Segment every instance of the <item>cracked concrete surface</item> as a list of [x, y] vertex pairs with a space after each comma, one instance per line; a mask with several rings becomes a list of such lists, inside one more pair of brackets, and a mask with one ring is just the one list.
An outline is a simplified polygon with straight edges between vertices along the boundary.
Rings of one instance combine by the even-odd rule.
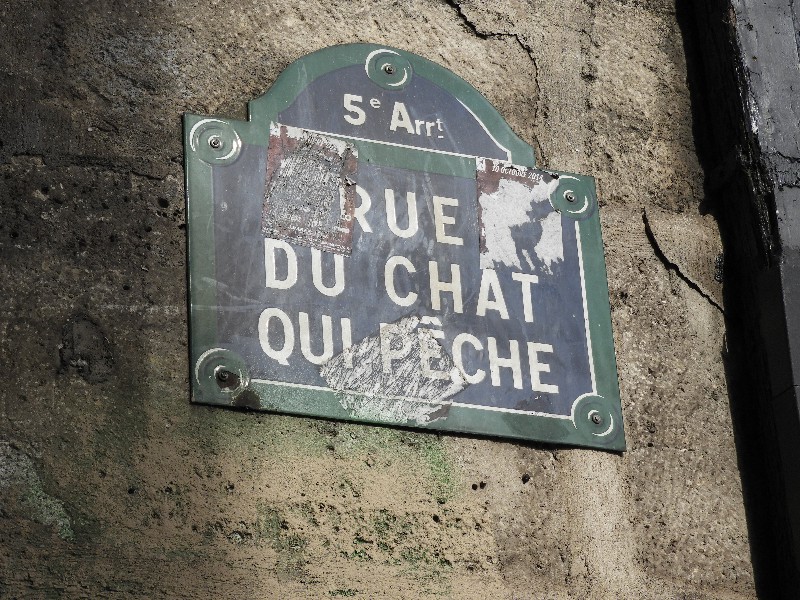
[[[12, 2], [0, 6], [0, 88], [9, 101], [0, 108], [5, 130], [0, 148], [0, 335], [0, 363], [17, 365], [0, 394], [0, 435], [30, 448], [44, 493], [62, 502], [75, 537], [63, 540], [54, 528], [16, 511], [0, 517], [0, 595], [11, 597], [227, 598], [356, 597], [743, 599], [756, 596], [722, 360], [724, 322], [709, 265], [718, 257], [715, 225], [699, 214], [704, 179], [694, 151], [682, 40], [671, 3], [498, 0], [494, 2], [413, 0], [204, 3], [166, 1], [111, 8], [103, 2]], [[540, 165], [597, 177], [623, 406], [630, 449], [623, 455], [206, 408], [188, 405], [181, 113], [186, 112], [244, 118], [246, 102], [262, 93], [291, 61], [321, 47], [360, 40], [409, 49], [453, 70], [487, 97], [521, 137], [536, 147]], [[94, 324], [107, 371], [99, 381], [81, 377], [77, 366], [62, 369], [59, 347], [75, 314]]]
[[681, 279], [718, 309], [723, 312], [722, 282], [723, 278], [723, 251], [718, 228], [714, 219], [709, 215], [704, 216], [696, 212], [682, 213], [675, 214], [651, 207], [643, 211], [642, 216], [646, 232], [656, 254], [669, 269], [674, 269]]

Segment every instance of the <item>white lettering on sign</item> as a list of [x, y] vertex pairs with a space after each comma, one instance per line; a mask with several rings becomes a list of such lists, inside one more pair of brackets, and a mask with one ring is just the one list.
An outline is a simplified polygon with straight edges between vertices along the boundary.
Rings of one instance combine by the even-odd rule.
[[440, 330], [432, 329], [419, 328], [417, 334], [420, 352], [420, 358], [421, 372], [424, 378], [447, 380], [451, 377], [450, 372], [437, 369], [432, 365], [432, 361], [441, 361], [443, 349], [438, 340], [444, 339], [444, 332]]
[[430, 261], [429, 266], [431, 303], [434, 310], [441, 311], [441, 292], [452, 293], [452, 301], [454, 313], [463, 313], [463, 306], [461, 290], [460, 266], [457, 264], [450, 264], [450, 281], [443, 281], [439, 280], [439, 271], [437, 261]]
[[538, 353], [541, 352], [553, 353], [553, 348], [551, 345], [538, 343], [528, 342], [528, 349], [529, 363], [531, 378], [532, 389], [535, 391], [551, 393], [558, 393], [558, 386], [542, 383], [540, 379], [540, 373], [545, 372], [550, 372], [550, 366], [545, 363], [541, 363], [538, 359]]
[[[404, 102], [395, 101], [392, 107], [389, 123], [389, 131], [395, 133], [403, 133], [422, 137], [444, 139], [445, 123], [438, 116], [434, 121], [412, 118], [412, 114]], [[344, 109], [343, 117], [346, 122], [355, 126], [360, 126], [366, 123], [368, 116], [362, 105], [364, 101], [363, 96], [352, 94], [343, 94], [342, 105]], [[382, 106], [381, 100], [372, 97], [368, 102], [369, 106], [375, 110], [380, 110]]]
[[[392, 365], [393, 361], [401, 360], [410, 353], [413, 341], [413, 337], [400, 335], [400, 331], [398, 325], [381, 323], [380, 326], [380, 348], [384, 373], [393, 373], [393, 369]], [[396, 340], [399, 341], [399, 345], [391, 343]]]
[[501, 386], [500, 368], [506, 368], [511, 370], [513, 378], [513, 384], [516, 389], [523, 389], [522, 380], [522, 375], [519, 350], [519, 342], [516, 340], [509, 340], [510, 350], [510, 355], [507, 359], [499, 356], [496, 338], [490, 336], [488, 339], [488, 348], [491, 378], [492, 385], [497, 387]]
[[356, 105], [355, 103], [360, 103], [363, 97], [349, 94], [344, 94], [343, 103], [345, 110], [353, 114], [345, 114], [344, 119], [349, 123], [353, 125], [362, 125], [366, 120], [366, 114], [363, 109]]
[[526, 322], [532, 322], [534, 321], [531, 293], [531, 284], [539, 282], [537, 275], [516, 272], [512, 272], [512, 279], [521, 283], [521, 290], [522, 294], [524, 318]]
[[404, 103], [400, 102], [395, 102], [392, 114], [391, 121], [389, 128], [391, 131], [395, 131], [399, 128], [403, 128], [409, 133], [414, 134], [414, 127]]
[[[398, 200], [393, 189], [387, 188], [384, 192], [385, 209], [387, 226], [394, 235], [401, 238], [411, 238], [419, 231], [420, 223], [417, 198], [414, 192], [405, 192], [405, 219], [398, 218], [398, 205], [403, 200]], [[458, 227], [457, 214], [459, 199], [433, 195], [432, 200], [436, 243], [463, 246], [463, 238], [453, 235], [451, 227]], [[353, 217], [364, 233], [372, 233], [372, 227], [367, 218], [369, 212], [372, 207], [372, 200], [369, 194], [358, 185], [356, 191], [360, 204], [353, 209]]]
[[[419, 327], [415, 335], [405, 335], [398, 325], [381, 323], [379, 339], [380, 369], [388, 375], [407, 368], [409, 357], [418, 363], [420, 373], [425, 379], [446, 381], [454, 377], [470, 385], [487, 381], [494, 387], [511, 386], [540, 393], [559, 394], [559, 386], [542, 380], [552, 370], [546, 356], [554, 352], [552, 344], [487, 336], [482, 339], [470, 332], [452, 332], [452, 342], [448, 343], [443, 330]], [[427, 264], [415, 264], [408, 256], [392, 255], [384, 263], [382, 286], [390, 303], [402, 307], [411, 307], [430, 297], [430, 310], [485, 318], [491, 314], [504, 320], [515, 319], [529, 324], [535, 321], [534, 302], [539, 276], [514, 270], [503, 279], [495, 268], [481, 268], [477, 294], [463, 289], [461, 265], [428, 259]], [[339, 318], [338, 328], [330, 315], [300, 311], [291, 315], [278, 307], [263, 309], [258, 322], [259, 343], [266, 356], [285, 367], [293, 360], [303, 360], [315, 366], [322, 366], [341, 353], [345, 367], [353, 368], [352, 326], [349, 318]], [[421, 201], [414, 192], [384, 188], [385, 224], [369, 217], [374, 202], [367, 191], [357, 186], [358, 205], [352, 213], [363, 234], [373, 234], [373, 226], [382, 227], [400, 240], [412, 238], [425, 226], [434, 234], [428, 243], [455, 246], [464, 246], [462, 219], [459, 215], [460, 199], [432, 194], [428, 203]], [[279, 293], [291, 291], [301, 279], [312, 284], [311, 290], [321, 298], [337, 298], [346, 290], [348, 258], [312, 247], [302, 262], [291, 245], [285, 241], [267, 238], [264, 242], [265, 286]], [[349, 95], [344, 98], [351, 120], [363, 122], [364, 111], [359, 108], [360, 97]], [[413, 125], [402, 103], [397, 103], [396, 126], [404, 129]], [[419, 214], [418, 205], [430, 207], [430, 212]], [[520, 307], [522, 315], [512, 315], [513, 307]], [[442, 325], [437, 317], [425, 317], [429, 321]], [[451, 358], [451, 372], [444, 368]], [[312, 306], [320, 300], [308, 299]]]
[[[283, 365], [288, 365], [288, 359], [292, 354], [294, 343], [294, 331], [293, 326], [289, 317], [285, 312], [277, 308], [267, 308], [260, 315], [258, 326], [260, 344], [266, 355]], [[274, 318], [278, 320], [282, 329], [283, 345], [280, 349], [275, 348], [270, 341], [270, 321]]]
[[[332, 254], [334, 262], [334, 284], [331, 286], [324, 285], [322, 273], [322, 251], [316, 248], [311, 248], [312, 260], [312, 277], [315, 288], [323, 294], [330, 297], [336, 297], [344, 291], [345, 284], [344, 273], [344, 257], [339, 254]], [[332, 253], [326, 253], [329, 257]]]
[[[266, 287], [276, 289], [289, 289], [297, 282], [297, 261], [295, 252], [289, 244], [283, 241], [270, 238], [265, 238], [265, 261]], [[285, 255], [287, 268], [285, 278], [278, 280], [277, 273], [276, 249], [280, 251]]]
[[458, 207], [458, 199], [437, 196], [433, 196], [433, 209], [435, 224], [436, 238], [437, 242], [455, 245], [463, 246], [463, 238], [451, 236], [445, 232], [445, 225], [455, 225], [456, 222], [454, 217], [449, 215], [444, 214], [444, 206]]
[[313, 364], [320, 365], [328, 361], [333, 355], [333, 345], [332, 320], [330, 316], [326, 315], [321, 315], [322, 329], [322, 336], [323, 349], [321, 354], [314, 354], [312, 347], [310, 326], [308, 313], [303, 312], [299, 312], [299, 323], [301, 352], [306, 359]]
[[410, 292], [406, 295], [401, 297], [397, 294], [394, 282], [394, 273], [397, 266], [402, 265], [409, 275], [415, 273], [416, 269], [408, 258], [399, 255], [390, 257], [386, 263], [384, 273], [385, 288], [390, 299], [399, 306], [410, 306], [416, 302], [418, 296], [415, 292]]
[[461, 372], [463, 377], [468, 383], [473, 384], [480, 383], [484, 379], [486, 374], [484, 370], [478, 369], [474, 374], [467, 373], [464, 366], [462, 353], [464, 343], [470, 343], [477, 352], [483, 350], [483, 346], [479, 339], [473, 335], [468, 333], [460, 333], [454, 338], [452, 352], [453, 360], [455, 364]]
[[344, 362], [346, 367], [353, 369], [352, 342], [352, 332], [350, 318], [343, 318], [340, 320], [341, 326], [341, 333]]
[[354, 208], [353, 215], [362, 230], [366, 233], [371, 233], [372, 230], [369, 224], [366, 220], [366, 214], [371, 207], [371, 200], [366, 191], [359, 186], [356, 186], [356, 191], [360, 204]]
[[[260, 345], [266, 355], [282, 365], [287, 366], [295, 348], [295, 326], [288, 314], [279, 308], [271, 307], [263, 310], [259, 318], [258, 331]], [[308, 362], [317, 365], [325, 364], [333, 355], [334, 345], [332, 317], [324, 314], [320, 316], [320, 327], [322, 335], [311, 335], [317, 331], [317, 324], [312, 324], [308, 313], [298, 312], [298, 329], [301, 353]], [[352, 345], [351, 321], [343, 317], [340, 321], [340, 342], [345, 358], [346, 365], [352, 367], [352, 356], [350, 352]], [[316, 355], [314, 348], [320, 340], [322, 344], [322, 352]], [[282, 345], [278, 346], [279, 338], [283, 338]]]
[[[380, 323], [380, 351], [382, 372], [393, 375], [396, 362], [406, 366], [409, 355], [418, 357], [420, 372], [424, 378], [447, 380], [453, 374], [438, 368], [446, 353], [451, 355], [459, 377], [469, 384], [478, 384], [485, 380], [487, 372], [485, 368], [475, 368], [474, 372], [469, 372], [465, 364], [465, 355], [471, 354], [473, 365], [477, 362], [488, 368], [492, 387], [502, 387], [504, 381], [509, 382], [517, 389], [523, 389], [523, 363], [519, 340], [509, 339], [507, 349], [494, 337], [488, 336], [485, 343], [477, 337], [467, 332], [457, 333], [447, 353], [444, 344], [445, 336], [442, 330], [420, 327], [415, 335], [404, 335], [399, 325]], [[351, 321], [347, 318], [340, 319], [339, 338], [335, 336], [332, 316], [322, 314], [317, 319], [302, 311], [298, 313], [296, 325], [286, 312], [275, 307], [262, 310], [258, 325], [259, 340], [264, 353], [281, 365], [288, 366], [293, 355], [297, 337], [300, 342], [300, 353], [303, 359], [314, 365], [324, 365], [341, 348], [346, 368], [353, 368]], [[541, 382], [541, 373], [550, 373], [550, 365], [541, 359], [541, 353], [553, 353], [552, 345], [528, 341], [524, 346], [527, 351], [527, 365], [531, 391], [555, 394], [559, 392], [558, 386]]]
[[[498, 312], [503, 319], [509, 319], [509, 314], [496, 271], [492, 269], [483, 269], [476, 313], [479, 316], [485, 316], [487, 310], [494, 310]], [[491, 292], [493, 299], [488, 298]]]
[[387, 224], [392, 233], [401, 238], [411, 238], [418, 232], [419, 225], [415, 193], [409, 191], [406, 195], [407, 215], [407, 225], [403, 228], [398, 225], [395, 200], [394, 191], [390, 189], [385, 189], [385, 196], [387, 220]]

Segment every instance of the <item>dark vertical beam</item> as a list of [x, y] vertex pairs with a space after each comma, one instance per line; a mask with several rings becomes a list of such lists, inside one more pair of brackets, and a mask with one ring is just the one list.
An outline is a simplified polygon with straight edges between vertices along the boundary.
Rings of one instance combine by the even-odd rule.
[[761, 597], [798, 598], [800, 593], [800, 351], [800, 36], [800, 8], [791, 0], [677, 0], [686, 40], [698, 152], [706, 172], [706, 197], [719, 221], [725, 245], [725, 298], [729, 353], [729, 384], [758, 588]]

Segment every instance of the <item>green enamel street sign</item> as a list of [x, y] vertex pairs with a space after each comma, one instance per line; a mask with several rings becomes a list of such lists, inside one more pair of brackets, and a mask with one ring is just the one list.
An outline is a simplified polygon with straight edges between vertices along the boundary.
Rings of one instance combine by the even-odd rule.
[[534, 153], [480, 94], [451, 72], [409, 52], [371, 45], [346, 45], [321, 50], [291, 64], [265, 95], [249, 103], [248, 121], [184, 115], [189, 264], [192, 395], [193, 402], [330, 418], [491, 435], [616, 450], [625, 448], [595, 185], [591, 177], [535, 168]]

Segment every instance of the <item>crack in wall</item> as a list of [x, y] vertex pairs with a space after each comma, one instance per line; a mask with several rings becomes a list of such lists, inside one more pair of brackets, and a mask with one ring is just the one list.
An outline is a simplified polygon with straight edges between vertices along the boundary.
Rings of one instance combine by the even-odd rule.
[[683, 272], [679, 265], [673, 262], [669, 259], [661, 248], [653, 231], [645, 210], [642, 210], [642, 218], [645, 228], [646, 235], [653, 249], [656, 256], [668, 270], [672, 271], [693, 290], [699, 294], [722, 313], [724, 314], [724, 308], [718, 303], [707, 293], [699, 285]]
[[771, 155], [771, 163], [776, 181], [779, 187], [784, 187], [795, 188], [800, 187], [800, 159], [792, 156], [788, 156], [779, 151], [774, 151]]
[[29, 152], [11, 152], [6, 160], [0, 152], [0, 165], [12, 163], [14, 159], [32, 159], [38, 161], [37, 168], [47, 167], [54, 168], [61, 168], [65, 166], [91, 169], [96, 168], [106, 172], [125, 175], [129, 174], [141, 177], [151, 181], [164, 181], [172, 175], [182, 181], [183, 175], [178, 173], [178, 167], [180, 167], [180, 159], [176, 157], [168, 163], [170, 171], [163, 175], [159, 175], [128, 165], [123, 161], [105, 160], [101, 158], [67, 153], [61, 153], [56, 161], [51, 160], [52, 156], [41, 153]]
[[[525, 52], [531, 61], [534, 71], [533, 83], [535, 96], [533, 120], [536, 122], [540, 113], [540, 104], [541, 88], [538, 80], [539, 68], [532, 46], [519, 33], [511, 32], [501, 32], [487, 31], [479, 28], [466, 14], [457, 0], [445, 0], [446, 4], [453, 8], [464, 26], [471, 33], [480, 39], [486, 40], [495, 39], [513, 39]], [[546, 164], [543, 149], [539, 142], [538, 137], [534, 137], [533, 143], [536, 149], [536, 153], [541, 160], [542, 164]]]

